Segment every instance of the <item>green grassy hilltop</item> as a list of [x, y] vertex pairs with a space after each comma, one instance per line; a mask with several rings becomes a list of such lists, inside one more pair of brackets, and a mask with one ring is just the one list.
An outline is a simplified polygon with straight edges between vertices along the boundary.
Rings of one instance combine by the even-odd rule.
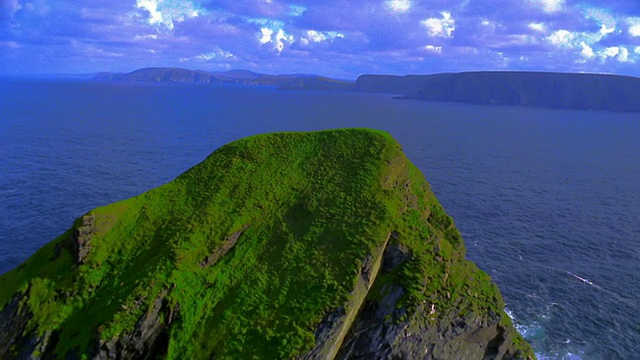
[[16, 269], [0, 277], [0, 357], [118, 359], [122, 358], [221, 359], [357, 358], [376, 353], [377, 358], [427, 358], [493, 358], [534, 358], [528, 344], [517, 334], [505, 312], [499, 291], [487, 274], [465, 259], [464, 241], [417, 168], [405, 157], [398, 143], [386, 133], [362, 128], [304, 133], [282, 133], [253, 136], [225, 145], [171, 182], [130, 199], [94, 209], [75, 221], [72, 228], [45, 246]]

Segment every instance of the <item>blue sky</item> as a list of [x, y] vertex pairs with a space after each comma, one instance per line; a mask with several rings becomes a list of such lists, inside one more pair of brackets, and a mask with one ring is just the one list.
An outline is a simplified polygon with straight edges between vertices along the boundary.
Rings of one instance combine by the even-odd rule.
[[103, 71], [124, 72], [147, 66], [173, 66], [214, 71], [233, 69], [248, 69], [265, 73], [313, 73], [342, 78], [353, 78], [363, 73], [406, 74], [480, 70], [535, 70], [610, 73], [636, 75], [640, 74], [640, 0], [603, 1], [541, 0], [372, 0], [368, 1], [334, 0], [0, 0], [0, 74], [84, 73]]

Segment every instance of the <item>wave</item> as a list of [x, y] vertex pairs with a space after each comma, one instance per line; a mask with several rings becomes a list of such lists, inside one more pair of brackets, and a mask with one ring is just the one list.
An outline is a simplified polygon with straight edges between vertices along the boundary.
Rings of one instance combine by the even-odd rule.
[[526, 323], [518, 318], [510, 308], [504, 308], [505, 313], [510, 317], [516, 329], [531, 345], [538, 360], [586, 360], [584, 352], [576, 347], [572, 340], [567, 338], [564, 343], [566, 344], [566, 348], [560, 349], [551, 349], [546, 346], [547, 341], [546, 330], [543, 322], [550, 319], [549, 311], [556, 303], [547, 305], [546, 309], [538, 314], [538, 320]]

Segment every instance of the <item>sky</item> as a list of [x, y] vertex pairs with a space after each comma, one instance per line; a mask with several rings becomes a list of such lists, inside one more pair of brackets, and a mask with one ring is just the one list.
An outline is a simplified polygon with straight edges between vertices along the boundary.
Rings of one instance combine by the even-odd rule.
[[0, 0], [0, 74], [75, 74], [105, 71], [126, 72], [145, 67], [165, 66], [214, 71], [245, 69], [268, 74], [311, 73], [351, 80], [364, 73], [395, 74], [423, 74], [480, 70], [514, 70], [608, 73], [636, 76], [640, 75], [640, 0], [422, 0], [131, 0]]

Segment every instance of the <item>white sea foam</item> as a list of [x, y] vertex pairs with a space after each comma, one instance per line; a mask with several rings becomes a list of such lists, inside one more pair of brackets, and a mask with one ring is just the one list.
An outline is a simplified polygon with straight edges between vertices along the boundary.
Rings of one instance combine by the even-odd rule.
[[[579, 355], [567, 350], [556, 352], [552, 352], [548, 351], [540, 352], [536, 345], [542, 342], [545, 336], [545, 329], [543, 325], [537, 322], [526, 324], [520, 323], [514, 313], [509, 309], [505, 307], [504, 311], [511, 319], [516, 329], [525, 339], [531, 343], [534, 349], [536, 356], [539, 360], [581, 360], [583, 355]], [[549, 313], [542, 313], [539, 317], [543, 320], [549, 320]], [[565, 343], [568, 344], [572, 343], [571, 339], [566, 339]], [[548, 309], [555, 304], [552, 304], [546, 308]]]

